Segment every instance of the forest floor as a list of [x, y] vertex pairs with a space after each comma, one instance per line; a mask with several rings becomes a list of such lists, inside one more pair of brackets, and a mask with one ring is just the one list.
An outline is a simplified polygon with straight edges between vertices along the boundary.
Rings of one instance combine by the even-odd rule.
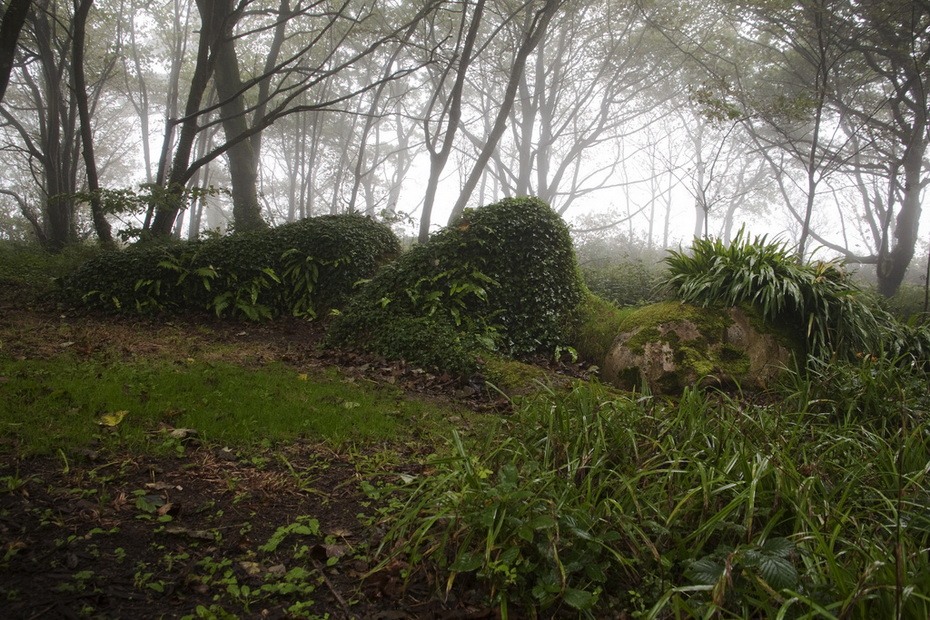
[[[386, 561], [376, 553], [384, 532], [382, 512], [391, 500], [384, 488], [423, 473], [427, 456], [436, 450], [438, 435], [430, 428], [407, 428], [393, 439], [336, 441], [304, 437], [283, 442], [259, 442], [241, 446], [200, 440], [195, 431], [164, 424], [146, 431], [148, 448], [107, 437], [122, 429], [100, 427], [100, 435], [84, 446], [62, 446], [36, 455], [26, 448], [16, 422], [4, 421], [0, 433], [0, 615], [6, 618], [42, 618], [267, 617], [400, 619], [409, 618], [486, 618], [496, 614], [485, 592], [474, 591], [460, 581], [448, 594], [429, 571], [411, 569], [400, 556]], [[302, 374], [328, 367], [349, 384], [387, 384], [432, 411], [434, 427], [481, 425], [480, 419], [507, 405], [475, 390], [403, 365], [323, 352], [319, 345], [323, 331], [319, 323], [294, 320], [263, 325], [184, 319], [168, 321], [82, 316], [22, 297], [12, 290], [0, 290], [0, 364], [0, 402], [9, 412], [26, 405], [10, 386], [23, 379], [21, 365], [69, 358], [75, 367], [106, 357], [110, 364], [151, 359], [185, 360], [192, 356], [259, 370], [272, 362]]]

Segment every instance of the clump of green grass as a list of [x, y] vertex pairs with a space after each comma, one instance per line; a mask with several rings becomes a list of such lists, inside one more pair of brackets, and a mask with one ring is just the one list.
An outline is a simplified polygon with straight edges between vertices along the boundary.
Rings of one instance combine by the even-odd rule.
[[[505, 618], [515, 606], [518, 615], [571, 613], [597, 617], [632, 615], [643, 617], [926, 617], [930, 611], [930, 478], [930, 422], [927, 415], [928, 398], [914, 399], [914, 385], [927, 376], [890, 361], [868, 369], [882, 378], [848, 391], [831, 406], [816, 389], [831, 390], [824, 378], [798, 375], [791, 397], [782, 403], [753, 407], [724, 395], [688, 389], [678, 402], [614, 396], [595, 386], [581, 386], [567, 394], [547, 393], [519, 408], [488, 444], [471, 446], [453, 434], [449, 452], [435, 460], [428, 475], [398, 490], [386, 546], [406, 554], [411, 565], [440, 569], [448, 585], [465, 576], [487, 583]], [[879, 396], [887, 401], [881, 417], [872, 413]]]
[[[147, 433], [163, 423], [180, 428], [194, 428], [204, 440], [235, 445], [249, 445], [261, 441], [285, 441], [303, 437], [333, 441], [390, 439], [404, 433], [411, 420], [421, 423], [431, 410], [425, 403], [405, 398], [400, 390], [365, 386], [345, 381], [337, 372], [303, 373], [278, 363], [255, 369], [217, 362], [155, 360], [111, 363], [62, 357], [51, 360], [0, 361], [0, 376], [5, 378], [0, 406], [0, 436], [21, 455], [46, 453], [83, 448], [100, 438], [115, 439], [137, 449], [145, 449]], [[102, 415], [126, 412], [112, 429], [101, 424]]]
[[786, 325], [806, 335], [810, 354], [824, 359], [837, 354], [847, 359], [857, 353], [878, 351], [881, 347], [886, 322], [884, 314], [872, 300], [851, 281], [839, 262], [831, 261], [808, 264], [801, 263], [786, 244], [768, 241], [764, 235], [751, 240], [741, 231], [729, 246], [718, 239], [695, 238], [689, 253], [672, 251], [666, 259], [669, 270], [668, 283], [682, 301], [706, 305], [719, 304], [730, 306], [749, 304], [760, 312], [764, 320], [774, 325]]

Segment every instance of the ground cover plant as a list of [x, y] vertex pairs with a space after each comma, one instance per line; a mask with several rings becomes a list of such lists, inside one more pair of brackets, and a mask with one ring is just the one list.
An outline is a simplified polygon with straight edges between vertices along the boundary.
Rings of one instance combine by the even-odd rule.
[[283, 315], [314, 317], [322, 311], [344, 305], [358, 280], [369, 277], [381, 266], [395, 257], [400, 251], [399, 241], [389, 228], [359, 214], [314, 217], [266, 230], [236, 234], [204, 241], [160, 244], [143, 243], [124, 250], [103, 253], [85, 263], [74, 273], [63, 279], [64, 291], [72, 303], [97, 310], [147, 313], [208, 311], [216, 315], [263, 320]]
[[[410, 364], [321, 347], [325, 324], [293, 319], [259, 323], [185, 317], [96, 317], [53, 305], [26, 306], [18, 297], [0, 297], [0, 597], [6, 616], [203, 617], [643, 617], [924, 618], [930, 614], [930, 444], [928, 376], [914, 353], [904, 357], [879, 349], [846, 358], [813, 358], [769, 394], [749, 395], [691, 388], [675, 399], [623, 393], [577, 378], [550, 379], [544, 367], [487, 365], [488, 375], [537, 383], [512, 400]], [[591, 328], [590, 341], [599, 341], [622, 312]], [[588, 297], [588, 312], [610, 306]]]
[[882, 377], [853, 390], [844, 387], [850, 374], [795, 376], [791, 396], [775, 404], [751, 405], [722, 394], [690, 389], [677, 402], [614, 395], [596, 386], [580, 385], [567, 395], [546, 390], [504, 421], [490, 446], [468, 447], [453, 433], [450, 450], [435, 457], [427, 473], [397, 491], [403, 502], [392, 515], [388, 549], [422, 570], [438, 570], [438, 582], [449, 588], [462, 579], [488, 585], [503, 616], [554, 615], [665, 617], [885, 617], [924, 618], [930, 611], [930, 511], [928, 398], [925, 374], [901, 374], [898, 364], [868, 359], [847, 372], [866, 377]]
[[466, 377], [478, 370], [477, 355], [497, 350], [506, 355], [551, 354], [569, 338], [571, 317], [582, 300], [583, 290], [567, 228], [552, 208], [535, 198], [519, 198], [465, 211], [463, 215], [424, 244], [418, 245], [367, 283], [332, 326], [330, 341], [334, 346], [351, 346]]

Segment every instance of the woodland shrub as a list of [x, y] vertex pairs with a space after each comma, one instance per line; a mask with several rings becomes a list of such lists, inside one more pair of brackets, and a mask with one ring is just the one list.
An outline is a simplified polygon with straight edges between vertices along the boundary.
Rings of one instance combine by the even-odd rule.
[[382, 265], [399, 254], [401, 244], [389, 228], [360, 215], [335, 215], [308, 219], [267, 230], [236, 234], [207, 241], [134, 246], [124, 250], [103, 253], [87, 262], [63, 281], [65, 293], [72, 301], [97, 310], [140, 312], [210, 310], [218, 316], [243, 316], [253, 320], [266, 319], [285, 314], [314, 317], [321, 309], [341, 307], [349, 297], [356, 282], [369, 277]]
[[930, 332], [925, 328], [910, 328], [899, 323], [870, 296], [856, 285], [837, 261], [802, 264], [784, 243], [768, 242], [765, 236], [750, 241], [741, 230], [730, 246], [713, 239], [695, 239], [690, 253], [672, 251], [666, 260], [669, 268], [668, 283], [682, 301], [706, 306], [717, 304], [732, 306], [747, 304], [759, 311], [766, 322], [789, 331], [806, 335], [808, 354], [821, 359], [841, 358], [849, 360], [884, 353], [923, 363], [930, 352]]
[[545, 203], [533, 198], [517, 198], [476, 209], [467, 209], [460, 218], [378, 274], [351, 303], [330, 330], [330, 344], [364, 348], [372, 352], [464, 375], [476, 368], [475, 357], [480, 350], [498, 349], [517, 355], [554, 350], [566, 338], [571, 314], [581, 300], [583, 289], [566, 225]]

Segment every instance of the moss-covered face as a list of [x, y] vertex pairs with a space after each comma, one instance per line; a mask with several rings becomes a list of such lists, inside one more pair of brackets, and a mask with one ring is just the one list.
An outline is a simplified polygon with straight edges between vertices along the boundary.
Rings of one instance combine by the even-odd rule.
[[736, 383], [750, 387], [763, 387], [788, 361], [790, 344], [766, 331], [757, 331], [746, 312], [737, 308], [703, 308], [675, 302], [666, 302], [647, 306], [630, 314], [621, 322], [617, 341], [605, 361], [603, 374], [606, 381], [625, 389], [638, 389], [644, 379], [656, 393], [677, 393], [687, 386], [702, 382], [720, 384]]
[[[481, 351], [494, 349], [512, 354], [550, 352], [567, 339], [573, 313], [582, 300], [583, 290], [568, 230], [562, 220], [545, 203], [533, 198], [508, 199], [479, 209], [469, 209], [427, 243], [413, 249], [367, 284], [332, 329], [330, 341], [334, 344], [359, 346], [386, 356], [451, 370], [443, 358], [462, 360], [460, 354], [475, 356]], [[433, 338], [419, 339], [419, 347], [408, 347], [409, 340], [398, 333], [398, 325], [409, 325], [415, 319], [425, 332], [436, 331]], [[380, 335], [384, 333], [394, 333], [388, 340]], [[451, 328], [456, 337], [448, 336]]]

